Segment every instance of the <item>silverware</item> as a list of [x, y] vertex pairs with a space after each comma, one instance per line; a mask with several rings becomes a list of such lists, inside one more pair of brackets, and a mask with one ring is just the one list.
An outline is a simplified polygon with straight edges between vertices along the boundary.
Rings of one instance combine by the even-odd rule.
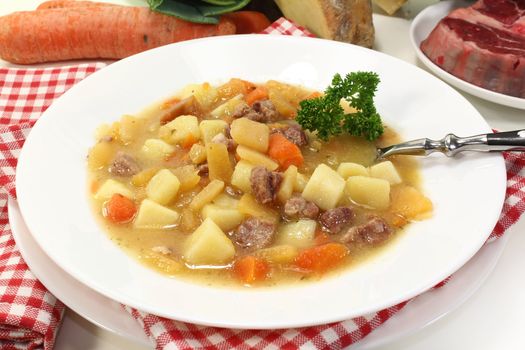
[[433, 140], [425, 138], [410, 141], [378, 149], [377, 154], [378, 159], [385, 158], [389, 156], [399, 154], [408, 155], [425, 156], [435, 152], [440, 152], [450, 157], [464, 151], [489, 152], [514, 151], [525, 152], [525, 129], [512, 131], [484, 134], [466, 137], [459, 137], [453, 134], [449, 134], [440, 140]]

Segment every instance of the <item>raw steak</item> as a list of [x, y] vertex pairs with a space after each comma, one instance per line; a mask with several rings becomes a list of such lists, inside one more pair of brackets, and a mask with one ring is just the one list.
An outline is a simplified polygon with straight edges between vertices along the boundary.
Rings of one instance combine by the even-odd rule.
[[470, 7], [457, 9], [453, 11], [438, 23], [427, 39], [421, 43], [421, 49], [432, 61], [443, 69], [461, 79], [484, 88], [508, 95], [525, 98], [525, 0], [480, 0]]

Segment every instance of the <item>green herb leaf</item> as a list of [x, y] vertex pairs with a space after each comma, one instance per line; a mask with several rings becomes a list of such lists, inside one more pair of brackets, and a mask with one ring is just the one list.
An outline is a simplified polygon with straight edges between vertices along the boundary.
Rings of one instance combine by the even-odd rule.
[[152, 10], [156, 8], [163, 3], [164, 0], [147, 0], [148, 5]]
[[201, 0], [204, 2], [215, 5], [223, 5], [221, 6], [227, 5], [231, 5], [235, 3], [237, 1], [233, 0]]
[[[208, 16], [218, 15], [235, 11], [240, 9], [246, 6], [251, 0], [234, 0], [233, 4], [227, 5], [210, 5], [202, 4], [197, 6], [203, 15]], [[205, 2], [211, 3], [211, 1], [207, 1]]]
[[217, 24], [219, 21], [218, 16], [204, 15], [199, 8], [198, 2], [194, 1], [186, 0], [175, 0], [177, 1], [169, 0], [147, 0], [153, 2], [161, 2], [155, 7], [150, 7], [152, 10], [168, 15], [192, 22], [198, 23], [213, 24]]
[[[339, 73], [333, 77], [331, 85], [325, 91], [325, 95], [317, 98], [301, 101], [296, 121], [305, 129], [316, 132], [319, 138], [326, 141], [329, 137], [338, 135], [345, 131], [354, 136], [361, 136], [371, 141], [376, 139], [383, 134], [384, 130], [380, 116], [377, 112], [374, 103], [374, 97], [380, 80], [377, 74], [373, 72], [353, 72], [346, 75], [344, 80]], [[345, 114], [340, 103], [342, 99], [348, 101], [349, 105], [355, 108], [357, 112]]]

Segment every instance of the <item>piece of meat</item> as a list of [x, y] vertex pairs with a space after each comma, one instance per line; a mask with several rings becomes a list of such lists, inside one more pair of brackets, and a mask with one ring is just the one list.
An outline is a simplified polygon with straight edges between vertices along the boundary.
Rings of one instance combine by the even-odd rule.
[[525, 98], [525, 0], [479, 0], [470, 7], [457, 9], [441, 20], [426, 39], [421, 44], [421, 50], [430, 60], [443, 69], [461, 79], [478, 86], [497, 92], [518, 97]]
[[303, 130], [300, 125], [293, 124], [291, 125], [286, 127], [279, 130], [287, 139], [295, 144], [299, 147], [300, 147], [304, 146], [308, 144], [308, 138], [306, 134]]
[[233, 139], [229, 138], [227, 138], [224, 134], [220, 133], [216, 135], [211, 139], [212, 144], [213, 143], [221, 143], [225, 145], [226, 145], [228, 151], [231, 152], [235, 150], [236, 145]]
[[341, 236], [340, 241], [344, 243], [363, 243], [371, 245], [376, 245], [380, 244], [384, 242], [390, 237], [393, 232], [389, 225], [387, 224], [385, 220], [379, 217], [370, 217], [370, 220], [364, 224], [357, 226], [351, 228]]
[[326, 211], [320, 216], [319, 220], [324, 227], [331, 233], [335, 234], [340, 232], [346, 224], [350, 223], [354, 215], [353, 210], [349, 207], [337, 207], [339, 208], [330, 209]]
[[263, 123], [267, 123], [278, 119], [279, 115], [273, 104], [270, 100], [262, 100], [260, 101], [256, 101], [251, 107], [246, 104], [241, 104], [237, 106], [232, 114], [232, 118], [239, 118], [243, 117], [251, 120]]
[[112, 163], [108, 169], [109, 173], [116, 176], [127, 177], [132, 176], [139, 172], [141, 169], [135, 159], [131, 155], [118, 151]]
[[209, 172], [209, 167], [207, 163], [204, 163], [197, 166], [197, 171], [199, 176], [204, 176], [204, 175], [208, 176]]
[[284, 208], [284, 214], [289, 218], [294, 219], [299, 218], [303, 218], [316, 219], [319, 213], [319, 207], [312, 202], [308, 201], [302, 197], [299, 196], [288, 199], [285, 203]]
[[278, 190], [283, 178], [282, 174], [278, 172], [274, 172], [268, 171], [265, 167], [257, 166], [252, 169], [250, 176], [250, 183], [253, 195], [258, 202], [262, 204], [272, 203], [276, 198]]
[[271, 244], [276, 228], [274, 223], [253, 217], [243, 222], [232, 235], [232, 239], [239, 247], [254, 249], [260, 249], [266, 247]]

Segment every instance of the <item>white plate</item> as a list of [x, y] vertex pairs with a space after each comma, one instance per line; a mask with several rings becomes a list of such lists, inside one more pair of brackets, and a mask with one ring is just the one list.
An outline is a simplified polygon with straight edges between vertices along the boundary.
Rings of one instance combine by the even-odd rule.
[[[9, 200], [8, 205], [9, 220], [14, 239], [25, 261], [35, 275], [46, 287], [55, 296], [71, 309], [91, 322], [103, 328], [142, 345], [151, 346], [150, 342], [137, 322], [126, 312], [122, 308], [118, 302], [105, 297], [79, 282], [68, 274], [52, 261], [38, 245], [25, 225], [16, 201]], [[481, 248], [479, 252], [460, 269], [455, 273], [453, 278], [442, 288], [428, 292], [415, 298], [406, 307], [387, 322], [354, 346], [349, 348], [369, 349], [384, 345], [414, 333], [432, 323], [457, 308], [473, 294], [482, 284], [493, 269], [502, 253], [510, 235], [508, 234], [494, 242]]]
[[134, 113], [192, 82], [225, 80], [235, 76], [255, 81], [264, 81], [271, 78], [321, 89], [328, 85], [334, 73], [361, 70], [377, 71], [382, 81], [377, 93], [377, 106], [384, 119], [407, 139], [425, 136], [437, 138], [449, 132], [465, 135], [489, 132], [490, 128], [479, 114], [461, 95], [438, 79], [418, 68], [394, 58], [363, 48], [326, 40], [304, 38], [253, 35], [202, 39], [158, 48], [115, 63], [86, 78], [63, 95], [42, 115], [29, 136], [21, 153], [17, 171], [17, 188], [20, 207], [25, 221], [39, 245], [60, 267], [83, 283], [110, 298], [145, 311], [170, 318], [198, 324], [237, 328], [286, 328], [328, 323], [372, 312], [410, 298], [431, 287], [461, 267], [482, 245], [498, 219], [505, 193], [505, 169], [502, 157], [496, 154], [472, 155], [453, 160], [438, 156], [422, 160], [424, 190], [435, 204], [434, 218], [411, 225], [399, 239], [375, 259], [333, 278], [327, 278], [320, 282], [285, 288], [247, 289], [215, 288], [165, 277], [139, 264], [110, 241], [95, 221], [86, 194], [86, 152], [93, 143], [93, 132], [100, 123], [116, 120], [123, 114]]
[[495, 92], [475, 85], [458, 78], [442, 69], [431, 61], [420, 49], [420, 43], [427, 38], [430, 33], [441, 19], [450, 13], [454, 9], [471, 5], [473, 3], [458, 0], [452, 1], [442, 1], [423, 10], [415, 17], [411, 25], [410, 32], [411, 43], [418, 57], [432, 72], [445, 81], [455, 87], [473, 95], [488, 101], [514, 108], [525, 109], [525, 99], [511, 96]]

